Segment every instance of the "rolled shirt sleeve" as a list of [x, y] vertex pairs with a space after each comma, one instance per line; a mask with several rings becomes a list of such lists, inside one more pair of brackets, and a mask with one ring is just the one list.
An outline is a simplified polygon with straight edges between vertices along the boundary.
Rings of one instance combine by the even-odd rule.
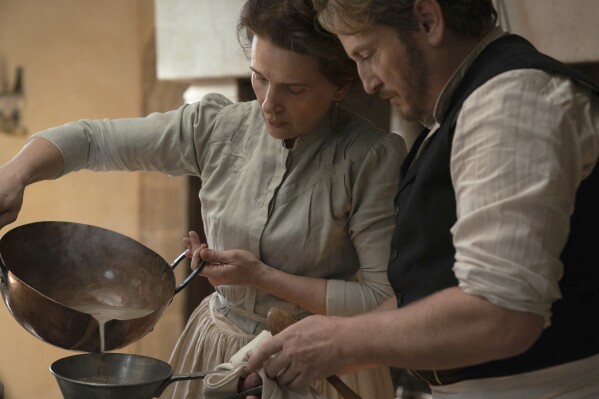
[[599, 150], [599, 115], [592, 113], [590, 104], [597, 101], [590, 93], [563, 77], [536, 70], [518, 70], [499, 75], [475, 91], [464, 104], [456, 127], [451, 156], [451, 176], [456, 195], [457, 221], [452, 230], [456, 254], [454, 271], [463, 292], [483, 297], [501, 307], [541, 315], [550, 324], [552, 303], [561, 296], [558, 283], [564, 271], [560, 256], [568, 237], [570, 218], [573, 211], [577, 186], [593, 170]]

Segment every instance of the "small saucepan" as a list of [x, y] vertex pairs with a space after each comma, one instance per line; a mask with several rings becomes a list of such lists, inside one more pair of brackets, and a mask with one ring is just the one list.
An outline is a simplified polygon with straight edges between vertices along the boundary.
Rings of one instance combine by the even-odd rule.
[[[160, 396], [169, 384], [177, 381], [196, 379], [201, 379], [212, 373], [212, 371], [173, 375], [173, 370], [169, 364], [154, 358], [138, 355], [115, 353], [106, 353], [104, 354], [81, 354], [59, 359], [50, 366], [50, 371], [56, 378], [64, 399], [148, 399]], [[232, 398], [243, 398], [251, 394], [259, 394], [262, 387], [257, 387], [250, 390], [233, 396]]]
[[139, 339], [151, 331], [174, 296], [187, 285], [200, 269], [196, 269], [179, 286], [175, 286], [174, 268], [185, 256], [183, 252], [170, 266], [162, 257], [140, 243], [124, 235], [100, 227], [68, 222], [38, 222], [17, 227], [6, 233], [0, 240], [0, 286], [3, 299], [14, 318], [28, 331], [43, 341], [62, 348], [86, 352], [102, 352], [99, 322], [89, 313], [74, 309], [70, 304], [107, 306], [116, 308], [139, 309], [146, 311], [143, 316], [124, 320], [108, 320], [104, 326], [104, 351], [121, 348]]

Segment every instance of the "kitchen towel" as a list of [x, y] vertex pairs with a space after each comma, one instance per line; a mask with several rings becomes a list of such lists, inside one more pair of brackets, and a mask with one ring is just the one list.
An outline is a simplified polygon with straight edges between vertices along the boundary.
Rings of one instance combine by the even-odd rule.
[[[215, 371], [222, 371], [211, 374], [205, 378], [203, 386], [204, 399], [224, 399], [238, 393], [238, 383], [240, 378], [245, 378], [248, 374], [246, 366], [250, 352], [258, 348], [262, 343], [271, 338], [271, 334], [267, 331], [263, 331], [254, 339], [231, 357], [228, 363], [224, 363], [216, 367]], [[263, 368], [258, 372], [263, 381], [262, 399], [325, 399], [325, 397], [311, 387], [307, 385], [299, 389], [294, 390], [280, 387], [275, 381], [267, 377]]]

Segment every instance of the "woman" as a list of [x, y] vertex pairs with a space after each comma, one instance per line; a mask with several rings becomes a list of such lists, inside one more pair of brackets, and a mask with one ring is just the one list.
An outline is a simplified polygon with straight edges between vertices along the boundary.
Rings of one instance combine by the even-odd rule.
[[[213, 262], [201, 271], [216, 287], [216, 293], [204, 300], [191, 317], [170, 359], [176, 373], [209, 370], [224, 362], [265, 328], [265, 315], [273, 305], [286, 309], [298, 318], [311, 314], [350, 315], [370, 310], [392, 294], [386, 275], [390, 237], [394, 223], [393, 199], [396, 192], [400, 163], [406, 151], [398, 135], [384, 134], [367, 121], [337, 106], [357, 78], [354, 66], [335, 37], [315, 28], [315, 14], [308, 0], [248, 0], [240, 17], [239, 32], [251, 45], [251, 81], [258, 101], [235, 103], [218, 94], [207, 95], [201, 101], [164, 114], [153, 114], [145, 118], [76, 122], [39, 133], [0, 172], [0, 211], [9, 208], [18, 213], [25, 184], [82, 169], [159, 171], [174, 175], [198, 175], [203, 183], [199, 195], [209, 251], [201, 255]], [[342, 377], [363, 398], [393, 398], [390, 376], [385, 368]], [[201, 398], [201, 380], [174, 383], [163, 397], [182, 398]], [[316, 387], [332, 399], [338, 396], [324, 381]], [[194, 233], [185, 241], [198, 243]], [[11, 178], [17, 170], [21, 178]]]

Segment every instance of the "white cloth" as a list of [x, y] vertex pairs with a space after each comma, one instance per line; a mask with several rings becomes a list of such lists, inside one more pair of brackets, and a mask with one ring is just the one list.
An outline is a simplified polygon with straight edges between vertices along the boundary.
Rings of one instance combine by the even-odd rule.
[[[209, 375], [205, 378], [203, 388], [204, 399], [225, 399], [238, 392], [238, 385], [239, 379], [247, 375], [246, 367], [249, 354], [272, 336], [269, 331], [263, 331], [249, 343], [232, 356], [228, 363], [224, 363], [216, 367], [216, 370], [221, 370], [221, 372]], [[298, 389], [283, 389], [274, 381], [267, 377], [265, 372], [262, 368], [258, 373], [262, 379], [262, 399], [324, 399], [325, 397], [308, 385]]]

